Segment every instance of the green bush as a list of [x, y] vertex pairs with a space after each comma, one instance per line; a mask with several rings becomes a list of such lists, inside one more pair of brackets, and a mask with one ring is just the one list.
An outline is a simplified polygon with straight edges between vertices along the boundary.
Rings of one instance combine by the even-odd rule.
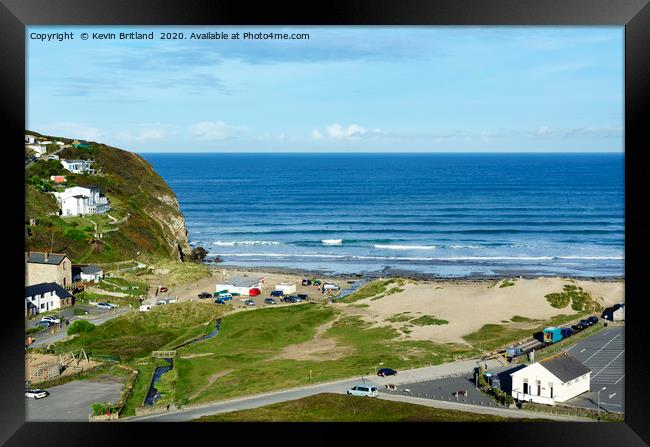
[[95, 325], [85, 320], [76, 320], [73, 324], [69, 326], [67, 330], [67, 334], [70, 335], [78, 333], [84, 333], [91, 332], [95, 329]]
[[70, 228], [65, 230], [64, 235], [67, 238], [79, 241], [83, 241], [89, 238], [89, 236], [86, 232], [79, 230], [75, 228]]

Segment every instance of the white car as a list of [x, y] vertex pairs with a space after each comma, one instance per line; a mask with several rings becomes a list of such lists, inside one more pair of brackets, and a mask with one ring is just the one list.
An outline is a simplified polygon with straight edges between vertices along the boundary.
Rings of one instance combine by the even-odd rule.
[[105, 309], [109, 310], [113, 308], [114, 307], [110, 304], [105, 302], [100, 302], [96, 304], [96, 307], [101, 309]]
[[52, 316], [45, 316], [39, 321], [46, 321], [51, 323], [52, 324], [60, 324], [60, 319], [57, 318]]
[[361, 384], [353, 387], [347, 391], [348, 395], [358, 396], [373, 397], [377, 397], [378, 394], [376, 386], [372, 385]]
[[43, 390], [38, 389], [35, 389], [31, 390], [26, 390], [25, 393], [25, 397], [37, 399], [44, 398], [48, 396], [50, 392]]

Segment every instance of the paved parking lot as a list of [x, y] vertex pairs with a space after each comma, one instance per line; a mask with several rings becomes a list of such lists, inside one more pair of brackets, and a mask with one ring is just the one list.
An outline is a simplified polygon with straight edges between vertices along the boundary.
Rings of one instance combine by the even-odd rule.
[[597, 408], [598, 397], [596, 392], [606, 386], [606, 389], [600, 392], [600, 404], [602, 409], [619, 412], [624, 412], [624, 395], [625, 371], [624, 358], [625, 354], [624, 339], [624, 327], [609, 327], [588, 338], [579, 342], [567, 351], [591, 370], [591, 391], [567, 402], [569, 404], [589, 408]]
[[76, 380], [59, 386], [46, 389], [51, 393], [48, 397], [41, 399], [26, 398], [26, 421], [63, 421], [88, 422], [88, 418], [91, 411], [91, 405], [96, 402], [102, 402], [109, 401], [114, 403], [118, 400], [124, 384], [115, 380], [107, 381]]

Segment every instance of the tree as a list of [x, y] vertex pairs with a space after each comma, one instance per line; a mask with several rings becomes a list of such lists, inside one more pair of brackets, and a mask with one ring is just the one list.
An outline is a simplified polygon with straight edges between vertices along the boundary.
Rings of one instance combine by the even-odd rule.
[[188, 258], [190, 262], [194, 262], [199, 263], [203, 262], [206, 257], [208, 253], [203, 247], [195, 247], [191, 252]]

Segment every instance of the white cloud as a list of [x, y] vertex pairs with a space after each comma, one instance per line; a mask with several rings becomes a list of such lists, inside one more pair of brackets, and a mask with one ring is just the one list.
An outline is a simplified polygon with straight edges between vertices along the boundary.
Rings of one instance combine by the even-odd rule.
[[190, 127], [190, 134], [195, 138], [201, 140], [222, 140], [231, 137], [238, 130], [237, 127], [227, 124], [221, 120], [216, 122], [200, 122], [195, 124]]
[[315, 139], [322, 139], [323, 135], [321, 133], [318, 129], [313, 129], [311, 133], [312, 138]]
[[45, 125], [34, 129], [40, 133], [62, 137], [95, 141], [99, 141], [104, 137], [104, 133], [96, 127], [92, 127], [81, 123], [69, 122], [58, 122]]
[[[348, 139], [384, 134], [386, 133], [381, 130], [376, 128], [371, 130], [369, 130], [357, 124], [352, 124], [345, 127], [336, 123], [326, 127], [326, 132], [329, 137], [339, 139]], [[312, 134], [313, 138], [316, 131], [320, 136], [320, 132], [316, 129]]]

